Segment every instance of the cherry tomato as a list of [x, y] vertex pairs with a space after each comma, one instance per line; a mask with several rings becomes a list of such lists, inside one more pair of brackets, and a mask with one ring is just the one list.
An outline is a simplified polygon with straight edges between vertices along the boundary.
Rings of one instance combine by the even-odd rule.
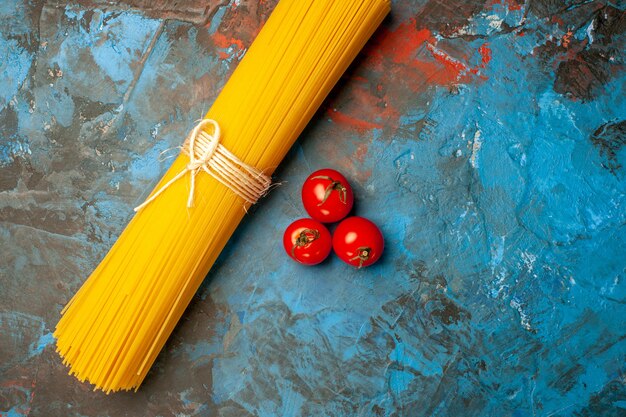
[[384, 249], [384, 240], [381, 232], [377, 226], [372, 222], [365, 218], [357, 216], [353, 216], [345, 219], [338, 225], [333, 235], [333, 248], [336, 254], [345, 262], [358, 268], [371, 265], [379, 259]]
[[286, 228], [283, 238], [283, 245], [288, 255], [295, 260], [306, 265], [314, 265], [319, 263], [326, 259], [331, 250], [332, 244], [332, 239], [329, 231], [324, 225], [316, 220], [303, 218], [295, 221]]
[[352, 188], [344, 176], [337, 171], [330, 169], [322, 169], [312, 173], [303, 184], [302, 191], [302, 199], [304, 207], [308, 214], [314, 219], [324, 223], [329, 223], [339, 221], [348, 215], [352, 208], [354, 199]]

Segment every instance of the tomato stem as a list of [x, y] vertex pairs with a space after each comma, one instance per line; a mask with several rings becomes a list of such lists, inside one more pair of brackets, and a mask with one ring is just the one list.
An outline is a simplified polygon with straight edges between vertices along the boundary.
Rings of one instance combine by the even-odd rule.
[[314, 229], [303, 229], [300, 233], [293, 246], [291, 250], [291, 255], [295, 258], [295, 249], [298, 247], [304, 247], [309, 244], [320, 238], [320, 234], [318, 230]]
[[361, 269], [363, 265], [364, 262], [370, 259], [371, 249], [372, 248], [366, 247], [360, 247], [357, 249], [358, 253], [355, 257], [351, 258], [350, 261], [359, 260], [359, 264], [357, 268], [357, 269]]
[[334, 180], [331, 176], [316, 176], [311, 179], [322, 179], [327, 180], [331, 182], [326, 188], [324, 197], [322, 201], [317, 206], [321, 206], [328, 198], [333, 191], [338, 191], [340, 200], [343, 204], [347, 204], [347, 188], [339, 181]]

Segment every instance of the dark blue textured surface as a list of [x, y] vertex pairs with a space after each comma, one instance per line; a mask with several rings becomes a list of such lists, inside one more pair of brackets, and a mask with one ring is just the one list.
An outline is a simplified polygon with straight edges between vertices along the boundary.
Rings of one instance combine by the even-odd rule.
[[[167, 168], [171, 159], [159, 160], [161, 152], [177, 145], [214, 99], [276, 3], [237, 1], [214, 3], [130, 0], [113, 6], [102, 0], [66, 5], [52, 1], [5, 0], [0, 3], [0, 411], [1, 416], [248, 416], [459, 416], [626, 416], [626, 170], [626, 118], [624, 58], [626, 21], [623, 2], [481, 1], [394, 1], [392, 13], [289, 154], [274, 178], [283, 183], [251, 211], [207, 278], [138, 394], [104, 395], [69, 377], [54, 351], [52, 332], [61, 309], [116, 239], [147, 190]], [[298, 188], [310, 172], [327, 165], [340, 170], [353, 182], [358, 213], [379, 223], [386, 237], [386, 255], [377, 265], [358, 272], [333, 258], [315, 269], [296, 265], [281, 250], [282, 231], [293, 219], [304, 216]]]

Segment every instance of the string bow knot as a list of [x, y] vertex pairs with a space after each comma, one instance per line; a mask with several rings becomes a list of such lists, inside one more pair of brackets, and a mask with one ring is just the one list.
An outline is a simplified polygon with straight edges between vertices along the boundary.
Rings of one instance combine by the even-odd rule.
[[[271, 183], [271, 179], [256, 168], [244, 163], [229, 151], [220, 143], [221, 131], [219, 124], [213, 119], [204, 119], [194, 127], [185, 141], [181, 149], [189, 157], [189, 161], [185, 168], [165, 184], [143, 203], [134, 209], [137, 213], [153, 201], [175, 182], [190, 172], [190, 189], [187, 204], [188, 209], [193, 207], [194, 200], [196, 175], [203, 171], [207, 173], [226, 186], [248, 203], [253, 204], [269, 190]], [[208, 125], [213, 125], [212, 133], [208, 133], [204, 128]]]

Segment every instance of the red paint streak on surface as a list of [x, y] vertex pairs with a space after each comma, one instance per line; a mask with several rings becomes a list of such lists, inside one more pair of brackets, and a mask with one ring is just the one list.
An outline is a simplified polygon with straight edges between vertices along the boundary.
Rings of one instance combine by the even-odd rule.
[[[398, 91], [411, 91], [419, 94], [426, 91], [432, 85], [452, 86], [456, 84], [473, 82], [487, 78], [480, 72], [488, 65], [492, 58], [492, 51], [486, 42], [471, 55], [480, 57], [480, 63], [475, 66], [468, 65], [468, 57], [456, 57], [437, 45], [438, 41], [428, 29], [416, 27], [417, 23], [415, 19], [409, 19], [393, 29], [383, 28], [369, 45], [365, 55], [364, 66], [369, 68], [377, 77], [353, 76], [351, 84], [344, 94], [349, 94], [349, 99], [343, 98], [327, 111], [328, 117], [338, 125], [358, 130], [379, 129], [384, 128], [393, 130], [399, 127], [401, 113], [397, 110], [407, 104], [394, 101]], [[330, 110], [334, 107], [340, 111]]]
[[452, 57], [444, 51], [436, 47], [432, 44], [428, 42], [427, 48], [431, 53], [435, 60], [442, 64], [446, 71], [449, 75], [450, 80], [461, 81], [462, 77], [467, 75], [471, 70], [468, 66], [459, 60]]
[[479, 47], [478, 52], [480, 53], [482, 62], [481, 67], [485, 68], [487, 64], [491, 61], [492, 57], [492, 52], [488, 45], [488, 43], [485, 43]]
[[[219, 48], [223, 49], [227, 49], [234, 46], [240, 51], [244, 49], [244, 43], [239, 39], [228, 37], [223, 34], [219, 32], [215, 32], [212, 36], [213, 41], [215, 45]], [[228, 53], [224, 51], [219, 51], [219, 55], [221, 59], [225, 59], [229, 57]]]
[[427, 29], [416, 29], [416, 23], [415, 19], [411, 19], [407, 22], [402, 24], [394, 31], [389, 33], [390, 37], [392, 38], [393, 46], [383, 53], [388, 56], [390, 56], [395, 63], [404, 63], [414, 58], [413, 56], [417, 49], [423, 45], [426, 41], [435, 42], [435, 40], [431, 32]]
[[328, 114], [332, 121], [339, 124], [349, 125], [359, 130], [378, 129], [382, 129], [383, 125], [369, 121], [352, 117], [338, 111], [334, 110], [329, 110]]
[[228, 37], [219, 32], [214, 32], [213, 37], [216, 46], [223, 48], [228, 48], [233, 45], [237, 46], [240, 50], [244, 48], [243, 42], [238, 39]]
[[561, 40], [561, 43], [564, 48], [568, 48], [570, 44], [573, 34], [574, 33], [570, 30], [568, 30], [567, 33], [564, 34]]
[[[411, 19], [402, 23], [394, 30], [384, 30], [370, 56], [373, 66], [377, 68], [385, 78], [393, 74], [392, 78], [398, 82], [405, 82], [408, 88], [416, 92], [424, 91], [429, 84], [442, 85], [453, 85], [461, 82], [466, 83], [471, 81], [471, 75], [479, 75], [479, 68], [472, 68], [461, 60], [452, 56], [437, 45], [437, 40], [428, 29], [418, 29], [416, 19]], [[487, 49], [483, 49], [480, 53], [485, 66]], [[423, 52], [428, 51], [433, 59]]]
[[486, 8], [492, 8], [495, 6], [501, 6], [507, 10], [510, 11], [514, 11], [521, 10], [523, 6], [523, 0], [521, 4], [518, 1], [514, 0], [492, 0], [492, 1], [485, 4]]

